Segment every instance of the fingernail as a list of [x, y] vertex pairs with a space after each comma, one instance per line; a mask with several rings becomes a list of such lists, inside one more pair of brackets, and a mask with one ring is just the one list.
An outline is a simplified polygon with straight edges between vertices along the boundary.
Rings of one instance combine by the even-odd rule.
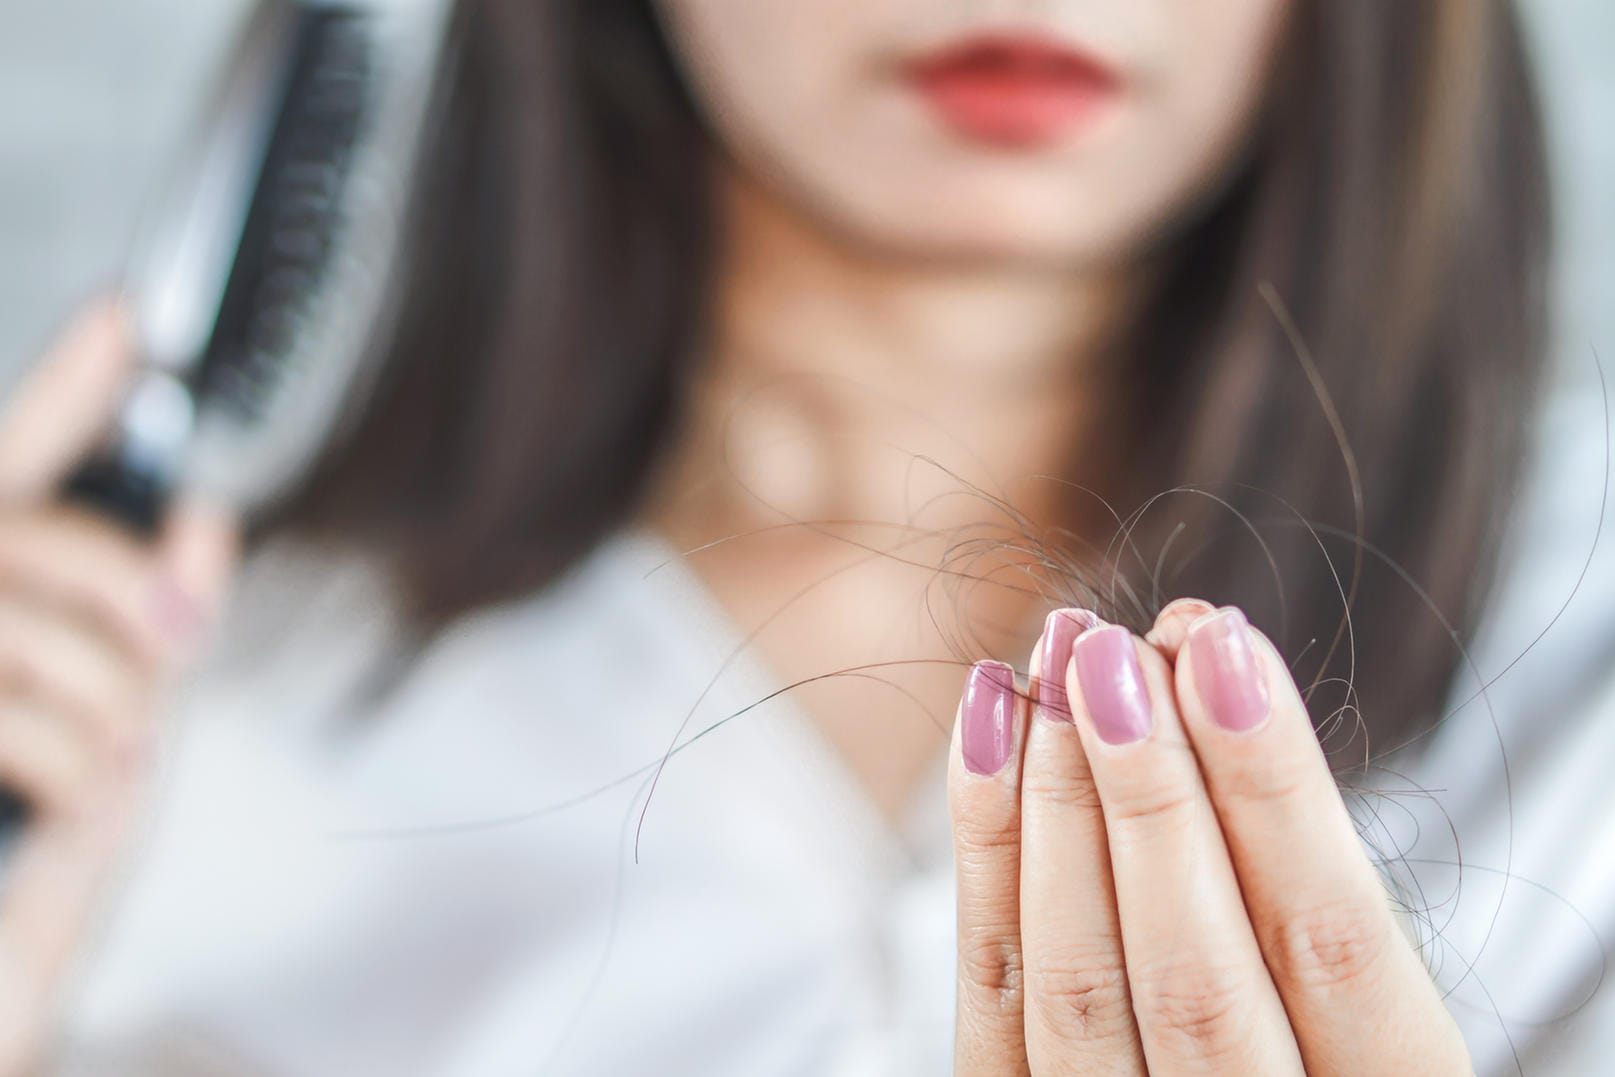
[[163, 636], [177, 646], [190, 646], [204, 632], [206, 619], [200, 606], [178, 582], [164, 575], [156, 580], [151, 601], [151, 614], [154, 622]]
[[1188, 635], [1196, 691], [1215, 724], [1224, 729], [1237, 732], [1248, 731], [1262, 724], [1269, 713], [1270, 703], [1266, 679], [1253, 648], [1246, 618], [1238, 609], [1228, 608], [1198, 621]]
[[121, 775], [127, 780], [142, 774], [152, 754], [152, 744], [147, 736], [131, 733], [121, 738], [116, 746], [115, 753], [116, 765]]
[[1215, 611], [1215, 607], [1203, 600], [1194, 598], [1179, 598], [1170, 602], [1159, 611], [1156, 618], [1157, 625], [1170, 616], [1182, 615], [1192, 620], [1209, 614]]
[[998, 773], [1012, 754], [1014, 735], [1013, 720], [1015, 696], [1013, 669], [1000, 662], [983, 661], [974, 665], [970, 673], [963, 698], [961, 741], [963, 762], [970, 773], [986, 776]]
[[1065, 674], [1070, 662], [1073, 644], [1081, 633], [1101, 623], [1095, 614], [1085, 609], [1060, 609], [1050, 613], [1046, 619], [1039, 658], [1038, 698], [1035, 713], [1045, 719], [1069, 723], [1073, 720], [1065, 684]]
[[1148, 736], [1153, 726], [1150, 701], [1131, 632], [1123, 626], [1107, 625], [1088, 630], [1078, 637], [1073, 646], [1073, 659], [1087, 711], [1101, 740], [1108, 744], [1119, 745], [1136, 742]]

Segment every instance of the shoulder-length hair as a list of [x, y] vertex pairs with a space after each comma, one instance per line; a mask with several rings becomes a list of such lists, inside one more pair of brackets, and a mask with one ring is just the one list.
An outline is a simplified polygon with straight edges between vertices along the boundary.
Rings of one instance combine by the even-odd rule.
[[[1240, 605], [1272, 632], [1309, 685], [1316, 722], [1348, 714], [1380, 750], [1411, 740], [1433, 722], [1482, 604], [1520, 458], [1543, 346], [1547, 206], [1539, 124], [1516, 19], [1507, 0], [1299, 0], [1254, 146], [1231, 183], [1168, 243], [1165, 275], [1120, 348], [1105, 458], [1087, 454], [1084, 473], [1125, 516], [1137, 579], [1109, 615], [1138, 625], [1161, 597], [1185, 593]], [[708, 311], [716, 223], [709, 181], [710, 139], [647, 0], [465, 0], [446, 131], [427, 172], [409, 297], [388, 381], [351, 438], [328, 459], [285, 522], [378, 543], [397, 559], [415, 609], [429, 623], [545, 586], [635, 513], [658, 455], [677, 429]]]

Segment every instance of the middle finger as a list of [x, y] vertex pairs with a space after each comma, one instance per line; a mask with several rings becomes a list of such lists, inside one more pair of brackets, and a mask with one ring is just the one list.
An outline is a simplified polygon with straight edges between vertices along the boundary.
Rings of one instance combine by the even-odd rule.
[[1086, 630], [1075, 642], [1067, 680], [1071, 708], [1102, 804], [1132, 1001], [1152, 1077], [1185, 1074], [1300, 1074], [1303, 1066], [1285, 1011], [1263, 962], [1210, 800], [1177, 712], [1170, 671], [1162, 655], [1121, 626], [1103, 625]]

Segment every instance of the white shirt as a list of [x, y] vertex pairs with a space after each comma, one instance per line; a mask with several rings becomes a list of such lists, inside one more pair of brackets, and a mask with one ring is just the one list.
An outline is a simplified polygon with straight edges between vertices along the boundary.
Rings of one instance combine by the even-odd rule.
[[[112, 930], [91, 964], [72, 1028], [74, 1072], [339, 1075], [670, 1074], [940, 1074], [951, 1066], [953, 899], [943, 780], [939, 769], [909, 833], [895, 833], [810, 725], [741, 651], [737, 633], [668, 548], [642, 537], [611, 541], [566, 581], [539, 597], [476, 615], [434, 642], [389, 686], [375, 686], [376, 658], [393, 643], [388, 593], [372, 572], [277, 554], [254, 566], [239, 595], [244, 618], [183, 709], [162, 787], [162, 809]], [[670, 747], [765, 699], [668, 760], [633, 846], [649, 778]]]

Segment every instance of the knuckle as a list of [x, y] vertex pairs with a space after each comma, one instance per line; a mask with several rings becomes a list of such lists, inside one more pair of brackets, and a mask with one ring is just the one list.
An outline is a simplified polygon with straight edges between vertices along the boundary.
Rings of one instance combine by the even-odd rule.
[[1223, 777], [1218, 793], [1229, 800], [1249, 804], [1256, 807], [1271, 807], [1294, 802], [1301, 799], [1306, 789], [1308, 772], [1287, 760], [1272, 756], [1265, 756], [1260, 759], [1252, 760]]
[[1063, 1039], [1090, 1043], [1133, 1036], [1134, 1022], [1128, 976], [1117, 952], [1116, 957], [1083, 964], [1068, 962], [1040, 962], [1032, 964], [1027, 973], [1028, 996], [1048, 1026]]
[[133, 636], [144, 635], [144, 625], [141, 619], [134, 615], [132, 605], [127, 596], [133, 592], [133, 579], [127, 582], [101, 579], [92, 587], [86, 589], [79, 601], [84, 615], [102, 631]]
[[1133, 980], [1132, 1002], [1141, 1024], [1148, 1027], [1156, 1040], [1177, 1058], [1204, 1061], [1232, 1061], [1243, 1056], [1250, 1047], [1249, 1025], [1243, 1016], [1252, 989], [1246, 978], [1234, 970], [1210, 964], [1184, 960]]
[[1163, 828], [1186, 824], [1193, 815], [1198, 801], [1197, 790], [1186, 781], [1156, 780], [1114, 792], [1106, 802], [1105, 813], [1107, 823], [1116, 829]]
[[1014, 1015], [1022, 1012], [1024, 997], [1024, 966], [1018, 937], [1013, 930], [1005, 931], [999, 927], [962, 932], [959, 945], [959, 977], [961, 1001], [969, 1003], [975, 1009], [1001, 1015]]
[[133, 694], [122, 682], [120, 672], [114, 668], [110, 658], [89, 647], [79, 650], [75, 640], [70, 647], [65, 639], [44, 640], [38, 631], [27, 632], [9, 618], [0, 616], [0, 701], [58, 708], [74, 719], [73, 726], [86, 731], [97, 742], [128, 724], [127, 713]]
[[1318, 906], [1306, 912], [1281, 921], [1275, 930], [1272, 959], [1281, 980], [1298, 988], [1324, 990], [1354, 986], [1366, 982], [1375, 972], [1390, 940], [1383, 917], [1375, 910], [1355, 902], [1336, 902]]
[[102, 586], [79, 599], [80, 612], [94, 638], [132, 663], [141, 677], [155, 676], [165, 665], [166, 651], [160, 632], [136, 610], [122, 590]]
[[75, 701], [74, 706], [79, 716], [80, 735], [85, 739], [87, 749], [98, 758], [109, 759], [115, 758], [128, 738], [127, 729], [129, 722], [121, 711], [112, 707], [85, 701]]
[[1044, 770], [1040, 768], [1035, 774], [1029, 770], [1023, 779], [1022, 795], [1023, 801], [1032, 800], [1043, 802], [1053, 807], [1086, 810], [1098, 810], [1102, 808], [1102, 802], [1091, 772], [1085, 768], [1066, 770]]
[[40, 658], [35, 651], [6, 626], [0, 626], [0, 691], [11, 697], [29, 697], [39, 692], [47, 677]]
[[62, 760], [41, 758], [19, 751], [0, 749], [0, 772], [8, 786], [13, 787], [25, 800], [48, 816], [72, 815], [87, 798], [90, 784], [74, 774], [72, 765]]
[[1006, 813], [1000, 818], [982, 818], [980, 813], [966, 811], [958, 814], [954, 822], [954, 833], [961, 869], [966, 863], [984, 868], [990, 867], [996, 870], [1008, 857], [1017, 856], [1020, 844], [1020, 831], [1019, 820]]

